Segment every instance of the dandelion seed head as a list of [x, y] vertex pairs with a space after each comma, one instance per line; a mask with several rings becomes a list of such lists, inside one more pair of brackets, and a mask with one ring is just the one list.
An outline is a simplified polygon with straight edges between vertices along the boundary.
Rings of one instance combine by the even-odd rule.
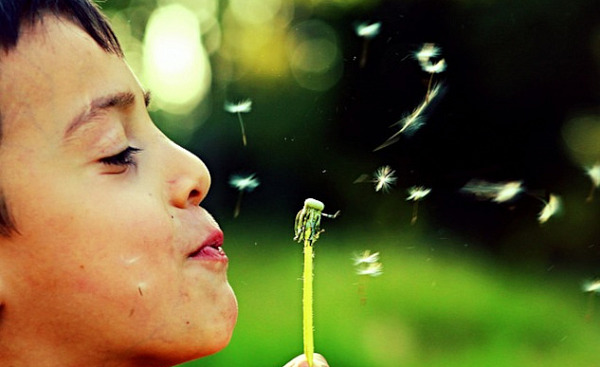
[[229, 183], [231, 186], [236, 188], [240, 191], [246, 191], [250, 192], [259, 186], [260, 182], [255, 176], [255, 174], [252, 174], [248, 176], [234, 175], [230, 177]]
[[357, 254], [354, 254], [353, 258], [352, 258], [355, 266], [366, 264], [374, 263], [379, 261], [379, 252], [377, 252], [371, 253], [370, 250], [366, 250], [361, 253]]
[[586, 170], [587, 175], [589, 176], [592, 181], [593, 185], [596, 187], [600, 187], [600, 163], [596, 163], [591, 167]]
[[360, 267], [355, 272], [359, 275], [367, 275], [372, 277], [376, 277], [382, 275], [383, 273], [383, 265], [379, 262], [372, 262], [374, 263], [369, 263], [364, 266]]
[[247, 113], [251, 111], [252, 103], [251, 99], [247, 99], [236, 103], [230, 102], [226, 102], [224, 106], [224, 108], [227, 112], [234, 113]]
[[406, 200], [409, 200], [418, 201], [422, 199], [426, 196], [431, 192], [431, 188], [427, 188], [422, 186], [414, 186], [408, 189], [408, 191], [409, 195]]
[[362, 23], [358, 24], [355, 28], [356, 34], [360, 37], [366, 38], [369, 39], [373, 38], [379, 34], [381, 27], [381, 22], [371, 23], [373, 24]]
[[446, 70], [447, 65], [445, 61], [445, 59], [441, 59], [435, 63], [428, 62], [424, 63], [421, 64], [423, 71], [424, 71], [431, 74], [440, 73]]
[[561, 200], [559, 196], [552, 194], [551, 193], [548, 201], [540, 212], [538, 216], [538, 221], [541, 223], [545, 223], [551, 217], [559, 212], [561, 208]]
[[392, 170], [391, 167], [386, 165], [378, 168], [375, 173], [373, 181], [375, 185], [375, 190], [376, 192], [380, 191], [387, 192], [393, 184], [395, 184], [397, 177], [394, 176], [396, 170]]
[[583, 282], [582, 287], [582, 291], [587, 293], [589, 292], [600, 293], [600, 279], [595, 279], [597, 280], [588, 280]]

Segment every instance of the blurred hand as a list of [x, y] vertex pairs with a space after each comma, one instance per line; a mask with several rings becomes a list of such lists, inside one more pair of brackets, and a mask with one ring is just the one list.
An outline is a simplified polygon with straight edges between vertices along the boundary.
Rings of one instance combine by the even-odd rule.
[[[286, 364], [284, 367], [308, 367], [308, 363], [304, 354], [298, 356]], [[329, 367], [328, 363], [327, 362], [324, 357], [319, 354], [315, 353], [313, 357], [313, 367]]]

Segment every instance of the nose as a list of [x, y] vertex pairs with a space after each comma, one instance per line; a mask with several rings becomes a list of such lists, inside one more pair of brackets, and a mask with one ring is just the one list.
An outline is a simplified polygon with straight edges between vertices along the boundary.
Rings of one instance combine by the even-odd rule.
[[204, 163], [196, 156], [173, 142], [169, 141], [170, 149], [171, 153], [168, 156], [165, 163], [169, 174], [167, 181], [169, 192], [170, 204], [179, 208], [185, 208], [199, 205], [206, 196], [210, 187], [211, 179], [208, 169]]

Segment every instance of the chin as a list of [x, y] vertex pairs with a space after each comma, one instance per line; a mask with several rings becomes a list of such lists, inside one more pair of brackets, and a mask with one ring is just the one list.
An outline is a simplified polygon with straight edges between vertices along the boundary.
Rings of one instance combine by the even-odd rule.
[[[220, 351], [228, 345], [233, 333], [233, 326], [227, 330], [222, 330], [217, 334], [213, 334], [208, 342], [200, 344], [201, 338], [199, 337], [193, 341], [181, 346], [180, 348], [174, 349], [167, 353], [163, 358], [158, 358], [163, 361], [165, 366], [172, 366], [202, 358], [216, 353]], [[148, 366], [152, 366], [154, 364], [147, 364]], [[164, 365], [159, 363], [158, 365]]]
[[227, 346], [231, 339], [237, 321], [238, 311], [238, 307], [236, 298], [234, 293], [228, 283], [227, 288], [227, 296], [224, 298], [223, 305], [220, 309], [221, 310], [216, 316], [212, 331], [209, 338], [205, 338], [205, 340], [210, 340], [210, 343], [206, 343], [201, 346], [201, 355], [195, 358], [207, 356], [218, 352]]

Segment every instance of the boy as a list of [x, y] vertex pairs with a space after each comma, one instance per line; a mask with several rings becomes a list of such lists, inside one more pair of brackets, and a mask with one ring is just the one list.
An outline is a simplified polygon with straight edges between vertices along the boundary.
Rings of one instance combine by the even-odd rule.
[[[102, 14], [87, 0], [0, 0], [0, 366], [170, 366], [214, 353], [228, 344], [237, 316], [237, 304], [226, 275], [228, 260], [222, 248], [223, 234], [210, 215], [199, 206], [210, 186], [210, 175], [202, 161], [169, 140], [152, 123], [146, 109], [148, 96], [125, 63], [119, 43]], [[287, 366], [307, 365], [303, 357], [292, 360]], [[326, 364], [319, 355], [316, 361]]]

